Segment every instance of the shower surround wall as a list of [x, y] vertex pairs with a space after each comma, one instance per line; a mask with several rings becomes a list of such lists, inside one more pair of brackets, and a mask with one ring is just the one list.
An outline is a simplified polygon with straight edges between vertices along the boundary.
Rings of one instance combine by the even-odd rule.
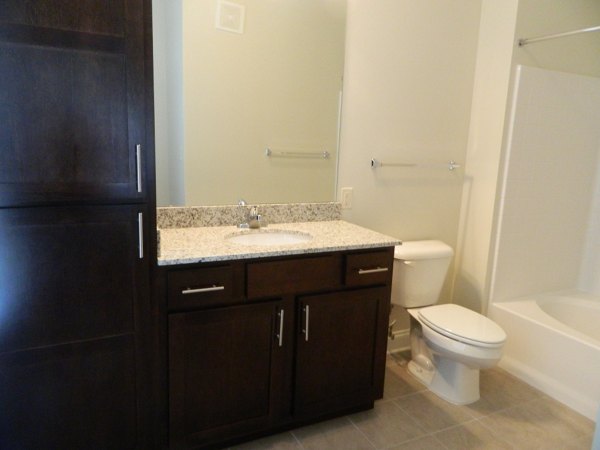
[[590, 318], [600, 310], [600, 296], [598, 278], [600, 271], [600, 175], [599, 164], [600, 142], [600, 79], [519, 65], [517, 70], [506, 151], [497, 223], [489, 316], [506, 330], [508, 336], [500, 366], [593, 420], [600, 403], [600, 343], [591, 332], [586, 336], [584, 329]]
[[600, 259], [598, 255], [600, 247], [600, 79], [518, 65], [517, 80], [505, 166], [496, 240], [495, 262], [491, 293], [492, 301], [508, 300], [531, 294], [568, 289], [577, 289], [600, 295]]
[[[579, 288], [584, 291], [589, 292], [600, 297], [600, 151], [599, 153], [597, 167], [595, 190], [589, 224], [584, 257], [579, 282]], [[600, 117], [597, 121], [600, 128]]]

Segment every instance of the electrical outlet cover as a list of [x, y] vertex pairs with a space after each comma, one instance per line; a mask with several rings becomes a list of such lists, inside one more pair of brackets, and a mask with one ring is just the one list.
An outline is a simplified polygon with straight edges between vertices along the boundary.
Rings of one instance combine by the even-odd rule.
[[343, 187], [345, 188], [341, 188], [341, 205], [342, 209], [350, 209], [352, 208], [353, 196], [353, 188], [349, 187]]

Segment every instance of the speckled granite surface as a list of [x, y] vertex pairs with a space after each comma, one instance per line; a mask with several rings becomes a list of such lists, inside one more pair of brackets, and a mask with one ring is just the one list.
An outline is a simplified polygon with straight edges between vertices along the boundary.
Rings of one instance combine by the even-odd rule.
[[[161, 229], [172, 228], [203, 227], [234, 225], [245, 222], [245, 218], [253, 205], [244, 207], [228, 205], [223, 206], [177, 207], [163, 207], [157, 208], [157, 228]], [[339, 220], [341, 216], [341, 204], [336, 202], [328, 203], [306, 203], [284, 204], [258, 204], [258, 211], [270, 224], [300, 222], [325, 221]]]
[[[159, 230], [160, 236], [158, 264], [162, 266], [169, 265], [275, 256], [291, 255], [394, 246], [401, 242], [396, 239], [340, 220], [330, 221], [283, 223], [272, 225], [260, 230], [241, 230], [234, 226], [168, 228]], [[226, 237], [232, 234], [272, 232], [277, 230], [311, 234], [312, 240], [303, 243], [280, 245], [247, 245], [237, 244], [227, 241]]]

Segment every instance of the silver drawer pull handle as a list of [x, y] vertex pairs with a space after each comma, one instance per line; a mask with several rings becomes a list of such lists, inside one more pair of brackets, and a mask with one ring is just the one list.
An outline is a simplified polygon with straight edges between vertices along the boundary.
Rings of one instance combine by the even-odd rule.
[[359, 269], [357, 274], [362, 275], [376, 273], [387, 272], [389, 269], [386, 267], [376, 267], [378, 268], [370, 269]]
[[140, 193], [142, 192], [142, 180], [141, 153], [142, 149], [141, 144], [137, 144], [135, 147], [136, 165], [136, 182], [137, 192]]
[[217, 291], [221, 291], [225, 289], [225, 287], [223, 286], [218, 286], [214, 285], [211, 287], [204, 288], [190, 289], [186, 289], [181, 291], [182, 294], [185, 295], [200, 293], [212, 292]]
[[309, 305], [304, 305], [303, 310], [305, 314], [305, 325], [303, 330], [301, 331], [304, 333], [305, 337], [305, 341], [308, 342], [309, 338], [309, 316], [310, 314], [309, 309]]
[[283, 340], [284, 320], [284, 311], [282, 308], [278, 314], [279, 318], [279, 332], [277, 336], [278, 340], [278, 344], [281, 348], [283, 344]]
[[143, 259], [144, 257], [144, 236], [143, 217], [143, 213], [139, 211], [138, 216], [138, 255], [139, 259]]

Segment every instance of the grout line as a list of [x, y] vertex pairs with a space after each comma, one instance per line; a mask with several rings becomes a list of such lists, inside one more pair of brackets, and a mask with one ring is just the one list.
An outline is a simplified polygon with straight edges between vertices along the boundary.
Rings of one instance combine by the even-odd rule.
[[444, 449], [450, 449], [444, 442], [433, 433], [433, 434], [430, 435], [433, 439], [439, 443]]
[[292, 436], [296, 442], [300, 447], [301, 449], [305, 449], [305, 448], [299, 438], [294, 434], [293, 430], [290, 430], [289, 432]]
[[477, 421], [477, 419], [475, 418], [471, 418], [473, 419], [451, 425], [443, 428], [441, 428], [433, 432], [429, 433], [430, 435], [434, 435], [441, 432], [447, 431], [454, 428], [460, 427], [467, 424], [472, 423]]
[[389, 445], [391, 446], [382, 447], [377, 450], [394, 449], [399, 447], [397, 446], [404, 446], [405, 444], [409, 444], [428, 437], [434, 438], [445, 450], [449, 448], [439, 439], [435, 435], [435, 433], [429, 433], [425, 432], [425, 434], [399, 442]]
[[487, 414], [480, 415], [473, 417], [477, 420], [483, 419], [494, 415], [498, 413], [501, 413], [514, 408], [529, 404], [530, 403], [541, 400], [544, 397], [536, 397], [527, 400], [521, 401], [505, 407], [487, 413]]
[[[484, 423], [477, 419], [477, 422], [485, 429], [489, 431], [492, 436], [504, 443], [505, 443], [512, 448], [517, 448], [513, 443], [505, 439], [504, 434], [499, 435], [495, 432], [494, 428], [488, 426]], [[503, 410], [510, 409], [511, 408], [507, 408]], [[489, 416], [484, 416], [487, 417]]]
[[358, 426], [354, 423], [352, 419], [348, 416], [348, 419], [349, 421], [354, 427], [367, 441], [372, 447], [373, 449], [377, 449], [378, 448]]

